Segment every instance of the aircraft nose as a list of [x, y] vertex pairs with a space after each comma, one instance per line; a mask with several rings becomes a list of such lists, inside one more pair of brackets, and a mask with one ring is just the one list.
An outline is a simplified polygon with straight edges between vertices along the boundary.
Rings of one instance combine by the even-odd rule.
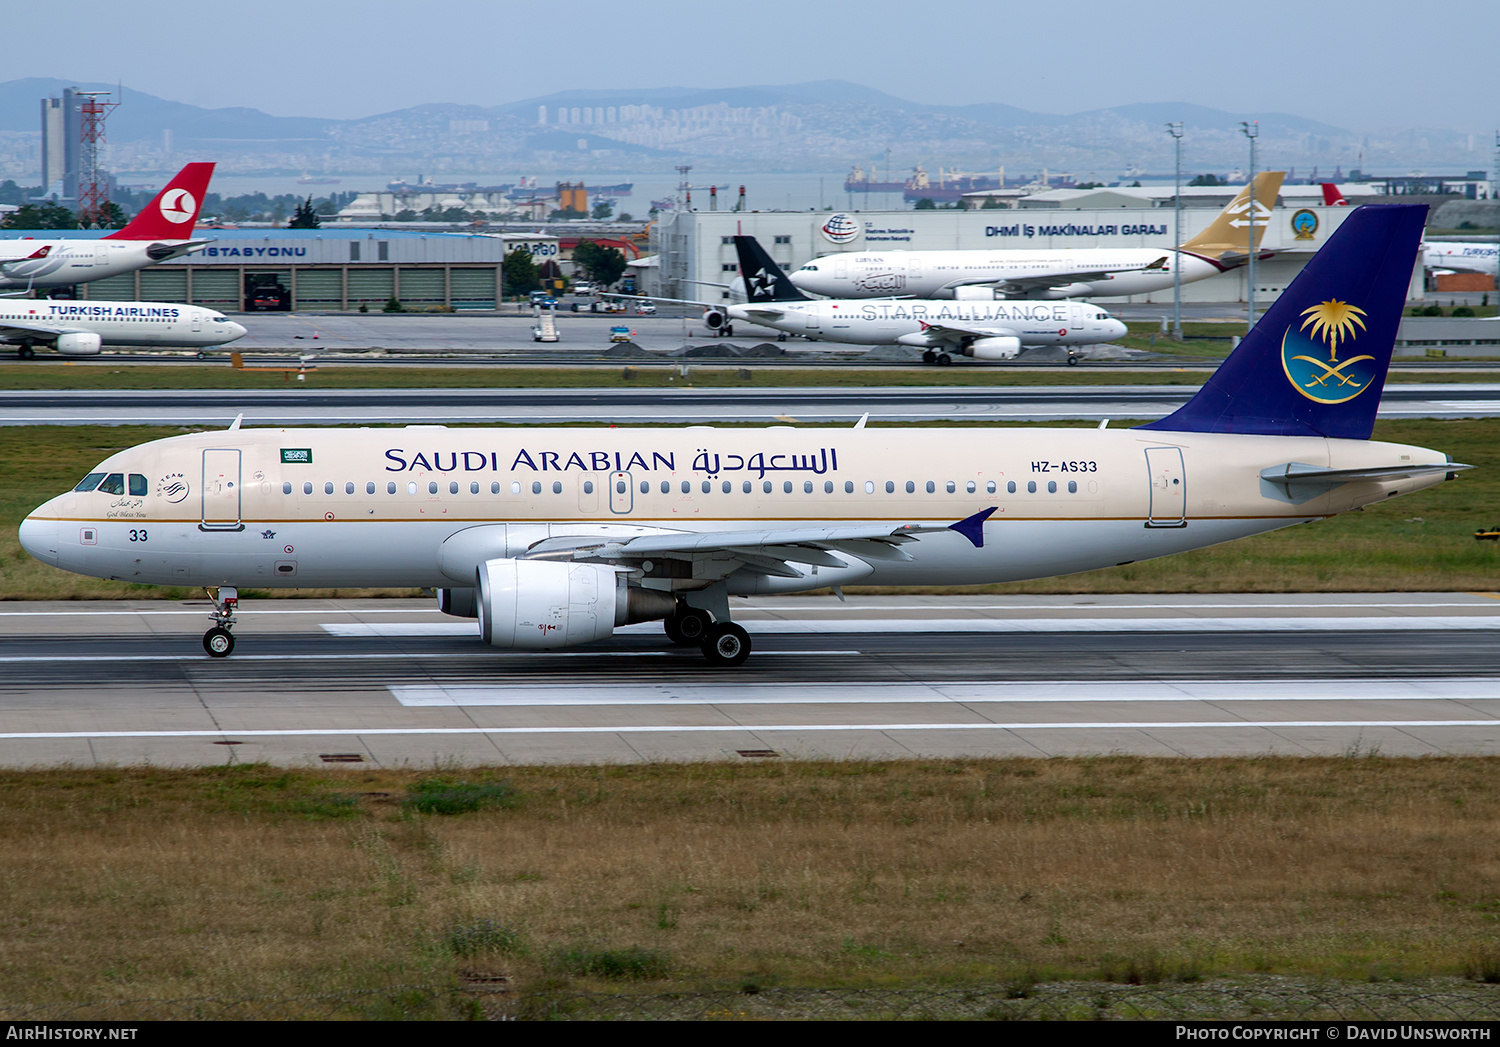
[[19, 528], [19, 541], [23, 548], [36, 559], [53, 566], [57, 566], [59, 557], [58, 524], [56, 520], [42, 518], [32, 515], [23, 520]]
[[231, 321], [225, 326], [228, 326], [232, 336], [230, 340], [235, 340], [244, 336], [248, 333], [248, 329], [240, 323]]
[[1129, 333], [1127, 325], [1120, 320], [1112, 318], [1106, 322], [1107, 333], [1113, 338], [1120, 338], [1124, 337]]

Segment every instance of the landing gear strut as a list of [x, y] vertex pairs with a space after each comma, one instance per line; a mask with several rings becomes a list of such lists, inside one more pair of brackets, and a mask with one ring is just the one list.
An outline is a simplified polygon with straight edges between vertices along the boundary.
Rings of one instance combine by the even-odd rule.
[[712, 623], [710, 616], [704, 611], [679, 603], [674, 614], [663, 621], [664, 630], [671, 641], [678, 645], [700, 645]]
[[221, 586], [215, 589], [206, 590], [215, 607], [214, 611], [210, 617], [216, 624], [205, 633], [202, 640], [205, 651], [212, 657], [219, 658], [227, 657], [234, 649], [234, 640], [231, 630], [236, 622], [234, 615], [238, 604], [238, 593], [235, 587]]

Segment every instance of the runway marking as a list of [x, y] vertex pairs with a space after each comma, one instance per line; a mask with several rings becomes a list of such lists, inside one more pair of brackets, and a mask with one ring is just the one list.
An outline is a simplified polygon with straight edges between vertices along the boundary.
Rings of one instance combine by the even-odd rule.
[[[884, 604], [855, 609], [875, 613], [898, 611], [981, 610], [1003, 612], [1089, 612], [1149, 610], [1190, 612], [1209, 609], [1227, 609], [1245, 611], [1335, 608], [1382, 610], [1393, 608], [1468, 608], [1488, 614], [1488, 606], [1470, 601], [1411, 601], [1398, 599], [1365, 601], [1309, 601], [1298, 603], [1140, 603], [1117, 604], [1097, 602], [1075, 604], [959, 602]], [[211, 605], [205, 602], [200, 608], [176, 609], [75, 609], [50, 611], [0, 611], [0, 618], [167, 616], [188, 616], [209, 615]], [[323, 608], [297, 609], [261, 605], [241, 607], [238, 613], [248, 619], [263, 616], [430, 614], [439, 614], [438, 610], [405, 606], [375, 608], [337, 609]], [[788, 610], [808, 611], [805, 603], [769, 603], [753, 602], [735, 606], [744, 613], [778, 612]], [[1475, 592], [1468, 595], [1486, 599], [1500, 599], [1500, 593]], [[848, 607], [820, 608], [831, 614], [848, 614]]]
[[[510, 651], [480, 646], [470, 651], [456, 652], [451, 650], [430, 652], [313, 654], [255, 654], [235, 655], [228, 659], [214, 659], [205, 654], [123, 655], [105, 655], [110, 663], [137, 662], [201, 662], [229, 664], [246, 661], [351, 661], [465, 657], [480, 655], [517, 662], [538, 657], [594, 657], [647, 658], [652, 657], [693, 656], [695, 649], [686, 647], [673, 650], [607, 650], [595, 649], [539, 651]], [[853, 656], [862, 654], [859, 650], [841, 649], [837, 650], [805, 650], [756, 652], [756, 657]], [[78, 654], [65, 655], [0, 656], [0, 664], [77, 662]]]
[[[1439, 631], [1500, 629], [1500, 615], [1477, 615], [1471, 616], [1289, 617], [1117, 618], [1015, 618], [791, 619], [740, 619], [739, 623], [751, 634], [962, 633], [1138, 632], [1218, 632]], [[475, 635], [474, 624], [434, 622], [430, 623], [322, 623], [321, 628], [332, 635], [345, 638], [383, 638]], [[644, 623], [615, 629], [616, 634], [641, 634], [661, 631], [658, 623]]]
[[1357, 728], [1496, 727], [1498, 720], [1299, 720], [1265, 721], [1214, 720], [1210, 721], [1126, 721], [1021, 723], [930, 723], [703, 725], [536, 726], [285, 729], [61, 732], [0, 732], [0, 741], [129, 738], [349, 737], [355, 736], [596, 734], [717, 733], [738, 733], [742, 734], [869, 731], [886, 732], [926, 731], [1147, 730], [1243, 728], [1270, 729], [1311, 728]]
[[1500, 700], [1500, 678], [1464, 678], [1460, 679], [1285, 681], [1181, 681], [1119, 682], [965, 681], [928, 684], [905, 682], [864, 682], [853, 684], [667, 682], [611, 685], [607, 690], [570, 684], [529, 683], [512, 685], [389, 685], [388, 690], [405, 707], [713, 706], [1015, 703], [1022, 704], [1281, 702], [1306, 701], [1464, 701]]

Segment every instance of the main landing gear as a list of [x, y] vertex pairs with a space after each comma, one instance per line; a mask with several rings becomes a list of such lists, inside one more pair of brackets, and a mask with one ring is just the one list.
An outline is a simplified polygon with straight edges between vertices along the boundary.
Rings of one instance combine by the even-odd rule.
[[939, 352], [932, 350], [926, 350], [923, 354], [923, 362], [928, 365], [949, 366], [952, 364], [952, 358], [947, 352]]
[[669, 639], [676, 645], [697, 645], [711, 665], [729, 667], [739, 666], [748, 659], [751, 649], [750, 637], [743, 628], [727, 620], [716, 621], [708, 611], [679, 602], [673, 615], [663, 620], [664, 629]]
[[216, 589], [206, 590], [215, 607], [211, 618], [216, 624], [205, 633], [202, 640], [205, 651], [212, 657], [219, 658], [227, 657], [233, 650], [235, 642], [231, 630], [236, 622], [234, 614], [238, 604], [238, 593], [235, 587], [221, 586]]

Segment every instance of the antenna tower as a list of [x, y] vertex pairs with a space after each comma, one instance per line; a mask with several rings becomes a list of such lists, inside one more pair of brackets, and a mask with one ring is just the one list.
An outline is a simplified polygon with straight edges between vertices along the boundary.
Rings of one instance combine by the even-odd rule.
[[100, 168], [100, 147], [105, 143], [105, 123], [110, 111], [120, 103], [105, 100], [111, 91], [77, 92], [82, 101], [80, 107], [80, 168], [78, 178], [78, 206], [77, 217], [81, 227], [91, 227], [103, 222], [105, 208], [109, 201], [107, 176]]

